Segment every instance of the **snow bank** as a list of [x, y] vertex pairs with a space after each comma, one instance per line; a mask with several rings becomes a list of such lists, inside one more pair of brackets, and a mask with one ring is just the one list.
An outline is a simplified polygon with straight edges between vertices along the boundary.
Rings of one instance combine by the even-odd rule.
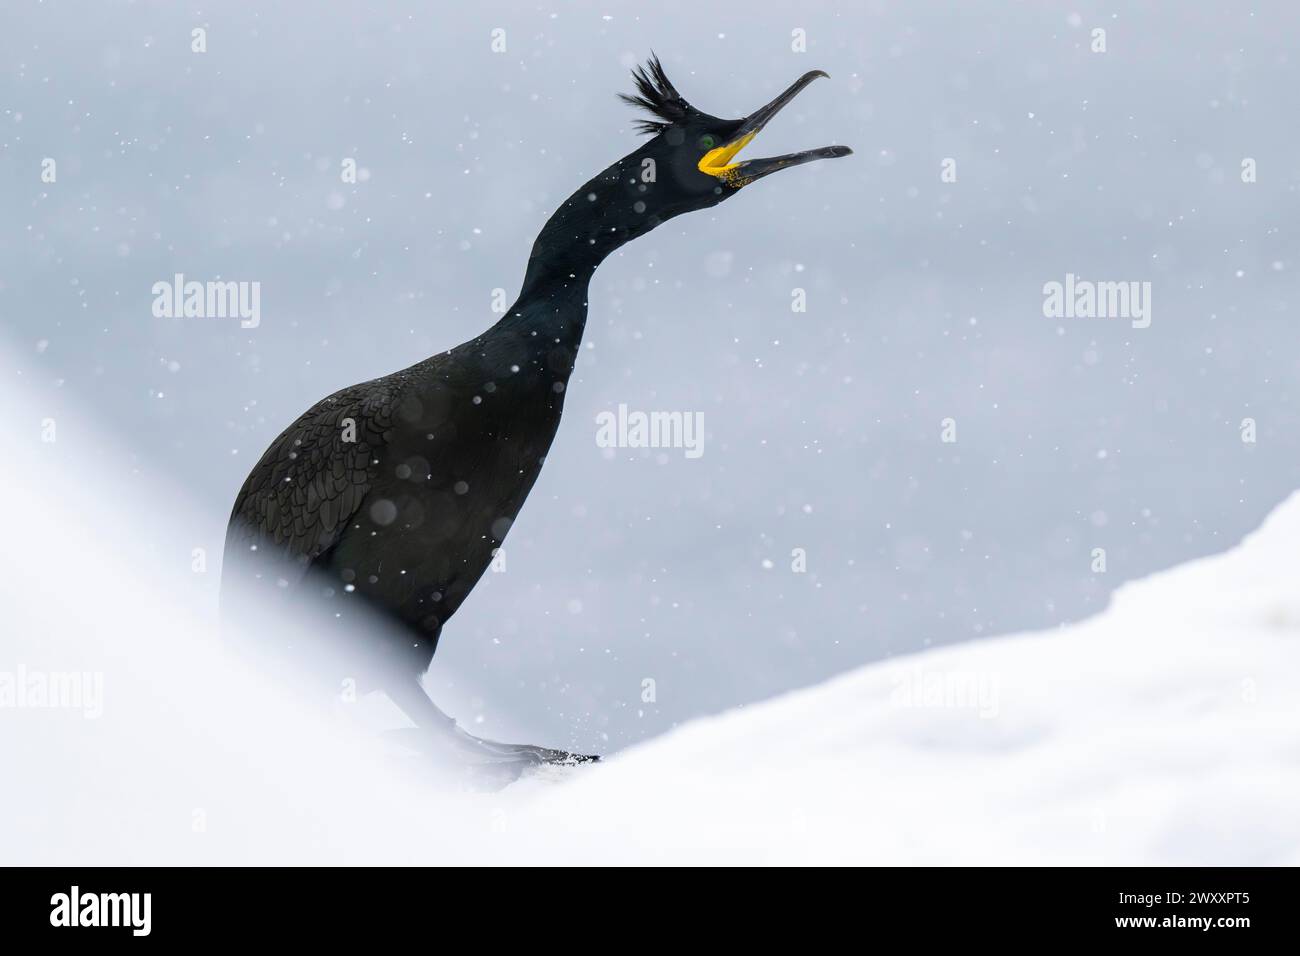
[[[16, 393], [0, 396], [29, 435], [24, 467], [0, 474], [8, 509], [3, 565], [5, 637], [0, 647], [0, 863], [715, 862], [1295, 864], [1300, 857], [1300, 600], [1294, 557], [1300, 544], [1300, 496], [1287, 501], [1240, 548], [1121, 588], [1106, 614], [1073, 627], [938, 650], [864, 668], [817, 687], [689, 725], [596, 767], [533, 777], [498, 793], [466, 792], [417, 761], [379, 748], [351, 713], [315, 711], [222, 653], [211, 607], [195, 571], [186, 535], [212, 517], [187, 512], [184, 496], [133, 470], [122, 450], [103, 447], [86, 423], [61, 422], [56, 443], [40, 441], [42, 412]], [[37, 701], [40, 680], [82, 693], [81, 700]]]
[[1057, 631], [982, 641], [875, 665], [762, 705], [692, 723], [537, 801], [526, 825], [581, 827], [582, 838], [572, 841], [572, 858], [586, 860], [920, 863], [1163, 864], [1293, 864], [1300, 860], [1300, 511], [1300, 493], [1277, 508], [1262, 527], [1232, 551], [1123, 586], [1104, 615]]

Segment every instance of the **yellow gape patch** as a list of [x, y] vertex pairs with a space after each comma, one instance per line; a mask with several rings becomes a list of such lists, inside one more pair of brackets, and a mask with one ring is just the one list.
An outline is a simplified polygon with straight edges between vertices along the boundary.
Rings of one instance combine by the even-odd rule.
[[738, 165], [730, 162], [755, 136], [757, 129], [732, 142], [711, 150], [702, 157], [698, 164], [698, 169], [703, 173], [714, 176], [725, 181], [729, 181], [736, 177]]

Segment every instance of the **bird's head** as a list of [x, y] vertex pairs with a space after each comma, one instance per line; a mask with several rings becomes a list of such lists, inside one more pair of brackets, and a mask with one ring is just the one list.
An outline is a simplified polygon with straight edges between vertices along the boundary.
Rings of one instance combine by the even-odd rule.
[[769, 158], [743, 159], [738, 155], [778, 112], [816, 78], [827, 75], [818, 70], [807, 73], [771, 102], [742, 119], [726, 120], [703, 113], [686, 102], [669, 81], [658, 59], [653, 56], [646, 66], [634, 71], [637, 94], [621, 96], [625, 101], [652, 114], [637, 121], [641, 132], [653, 134], [642, 146], [598, 174], [568, 198], [544, 226], [534, 244], [521, 295], [536, 291], [540, 282], [556, 280], [565, 288], [579, 288], [575, 280], [588, 278], [596, 265], [616, 248], [682, 213], [711, 207], [775, 171], [821, 159], [847, 156], [852, 152], [847, 146], [832, 146]]
[[656, 56], [633, 71], [637, 94], [619, 94], [624, 101], [649, 113], [651, 118], [637, 119], [638, 130], [654, 135], [634, 156], [639, 161], [633, 171], [636, 191], [643, 195], [642, 211], [659, 219], [717, 204], [752, 183], [776, 171], [817, 160], [847, 156], [853, 151], [846, 146], [830, 146], [768, 158], [742, 159], [738, 154], [760, 133], [769, 121], [817, 78], [828, 76], [820, 70], [806, 73], [772, 101], [742, 119], [728, 120], [705, 114], [688, 103], [673, 86]]

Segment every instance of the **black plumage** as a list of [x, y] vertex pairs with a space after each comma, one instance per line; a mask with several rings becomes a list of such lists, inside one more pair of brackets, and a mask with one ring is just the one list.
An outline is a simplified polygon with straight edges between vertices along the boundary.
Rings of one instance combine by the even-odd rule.
[[[280, 434], [253, 468], [235, 500], [227, 535], [222, 601], [244, 582], [345, 607], [356, 601], [394, 625], [401, 638], [384, 642], [359, 632], [349, 639], [375, 660], [375, 678], [416, 723], [431, 730], [447, 730], [451, 723], [418, 688], [444, 627], [488, 567], [535, 482], [559, 425], [564, 399], [586, 323], [588, 283], [598, 264], [616, 248], [677, 214], [712, 206], [774, 169], [849, 152], [841, 146], [744, 164], [747, 175], [726, 177], [706, 169], [705, 155], [755, 132], [816, 75], [808, 74], [767, 107], [744, 120], [726, 121], [697, 112], [678, 94], [656, 58], [635, 73], [638, 95], [623, 98], [658, 118], [640, 122], [654, 137], [580, 187], [547, 222], [534, 243], [518, 300], [496, 324], [475, 339], [390, 375], [343, 389], [318, 402]], [[468, 751], [508, 764], [563, 759], [570, 755], [537, 747], [494, 744], [454, 732]]]
[[693, 109], [678, 92], [668, 78], [657, 56], [652, 56], [646, 65], [633, 68], [633, 78], [637, 91], [636, 95], [618, 94], [620, 99], [632, 106], [647, 111], [658, 120], [636, 119], [634, 123], [640, 132], [653, 135], [662, 132], [674, 124], [684, 122]]

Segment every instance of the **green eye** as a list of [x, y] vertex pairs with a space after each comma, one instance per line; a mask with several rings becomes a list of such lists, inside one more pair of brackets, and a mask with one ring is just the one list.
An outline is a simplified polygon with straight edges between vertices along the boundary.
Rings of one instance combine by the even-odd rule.
[[709, 150], [714, 148], [716, 144], [716, 140], [712, 135], [706, 134], [700, 139], [699, 143], [700, 147], [706, 150]]

